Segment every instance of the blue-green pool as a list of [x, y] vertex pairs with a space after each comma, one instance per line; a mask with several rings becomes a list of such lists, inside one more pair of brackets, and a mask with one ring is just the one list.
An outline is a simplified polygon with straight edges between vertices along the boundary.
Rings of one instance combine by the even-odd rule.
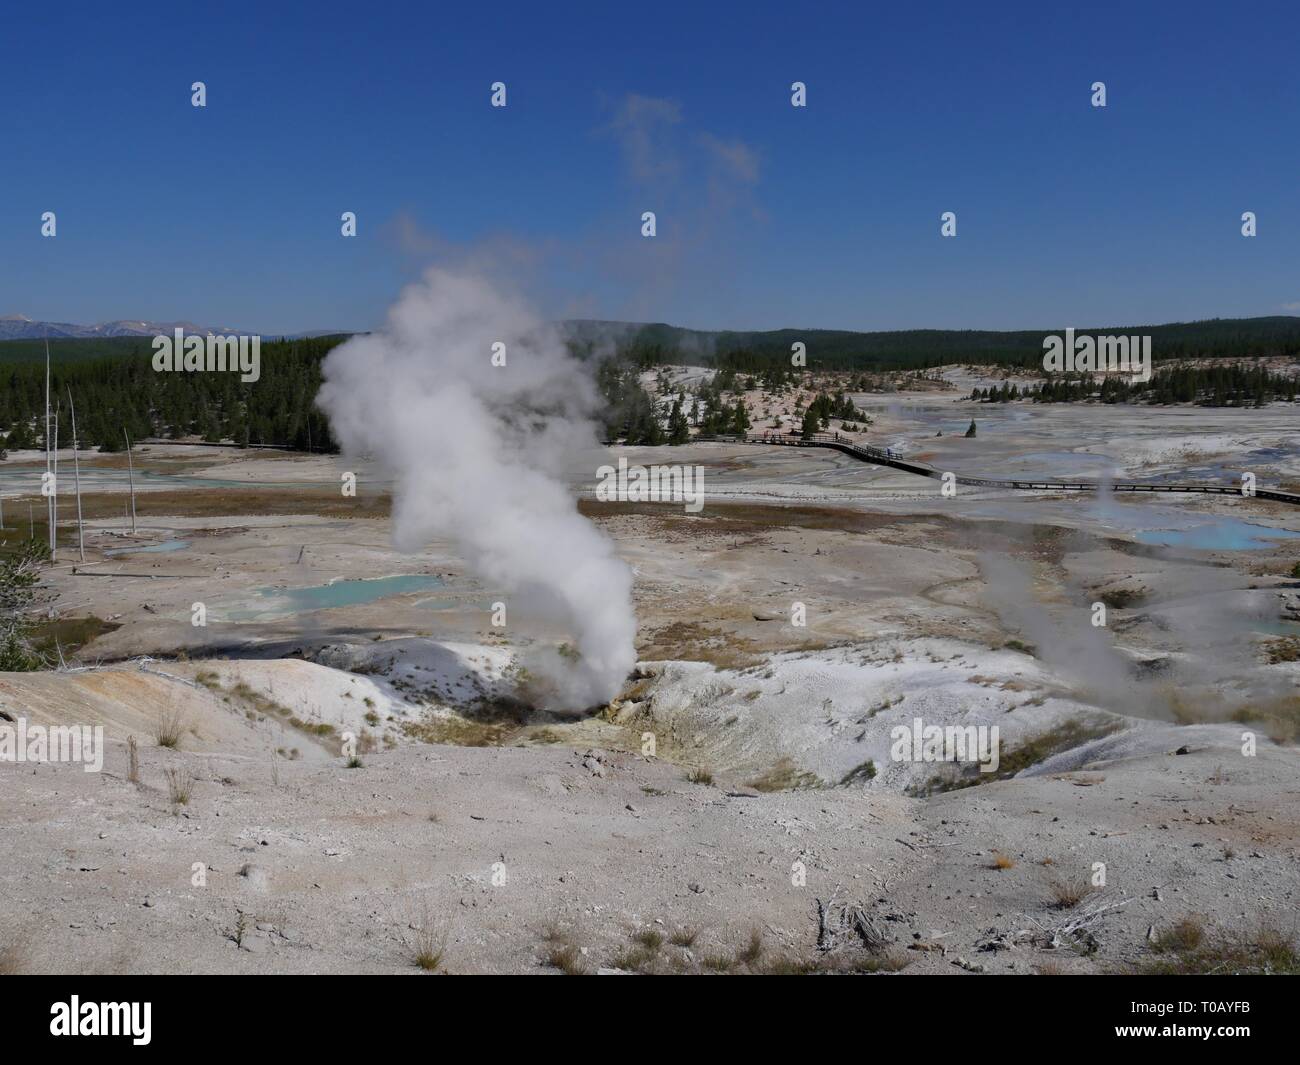
[[441, 578], [429, 575], [397, 575], [380, 578], [338, 580], [322, 585], [293, 588], [264, 587], [256, 590], [250, 599], [244, 599], [237, 608], [217, 611], [227, 620], [237, 622], [259, 620], [340, 607], [363, 605], [388, 597], [431, 590], [445, 585]]
[[1185, 529], [1159, 529], [1138, 531], [1134, 536], [1139, 542], [1152, 545], [1184, 547], [1207, 550], [1253, 550], [1273, 547], [1273, 541], [1300, 538], [1300, 533], [1245, 522], [1232, 518], [1220, 518]]

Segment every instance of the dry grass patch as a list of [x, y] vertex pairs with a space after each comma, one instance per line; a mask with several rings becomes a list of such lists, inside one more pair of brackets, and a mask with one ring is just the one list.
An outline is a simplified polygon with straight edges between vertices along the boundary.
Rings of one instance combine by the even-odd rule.
[[1288, 637], [1270, 641], [1265, 647], [1265, 657], [1269, 664], [1276, 664], [1300, 661], [1300, 638], [1294, 637]]
[[989, 868], [1000, 870], [1006, 870], [1014, 868], [1017, 864], [1014, 858], [998, 850], [991, 851], [992, 858]]
[[638, 945], [621, 948], [611, 961], [611, 966], [618, 969], [635, 972], [644, 972], [651, 968], [658, 953]]
[[558, 970], [565, 975], [585, 975], [587, 971], [585, 960], [577, 947], [570, 943], [557, 942], [551, 944], [545, 955], [545, 963], [549, 966]]
[[1237, 723], [1252, 725], [1260, 728], [1277, 744], [1291, 744], [1300, 740], [1300, 696], [1281, 696], [1275, 698], [1262, 700], [1249, 707], [1241, 708], [1232, 714], [1231, 720]]
[[764, 975], [844, 975], [898, 972], [907, 967], [913, 959], [902, 949], [891, 947], [877, 952], [838, 952], [801, 954], [782, 951], [766, 956], [761, 963], [751, 967], [752, 971]]
[[[216, 517], [254, 514], [272, 516], [303, 515], [343, 518], [385, 518], [389, 516], [391, 499], [388, 494], [359, 491], [356, 497], [342, 498], [337, 490], [278, 486], [259, 488], [186, 489], [136, 492], [137, 510], [140, 519], [166, 516], [195, 517]], [[86, 521], [122, 518], [122, 496], [116, 493], [83, 493], [81, 497], [83, 514]]]
[[588, 964], [580, 948], [573, 942], [571, 930], [565, 927], [557, 920], [552, 920], [541, 930], [541, 937], [546, 945], [543, 955], [543, 964], [555, 969], [566, 975], [586, 975], [588, 971]]
[[774, 766], [746, 782], [751, 787], [760, 792], [773, 792], [824, 787], [824, 783], [816, 774], [799, 768], [788, 758], [782, 758]]
[[663, 933], [656, 929], [651, 928], [637, 931], [631, 938], [646, 949], [653, 952], [659, 951], [665, 940]]
[[749, 934], [748, 938], [736, 953], [737, 962], [752, 966], [756, 965], [763, 955], [765, 948], [761, 930], [753, 929]]
[[0, 948], [0, 975], [19, 975], [27, 968], [29, 962], [28, 949], [26, 943], [20, 940], [11, 940]]
[[421, 742], [473, 747], [503, 746], [517, 741], [537, 729], [537, 723], [529, 719], [534, 716], [533, 710], [520, 700], [509, 698], [481, 699], [469, 713], [441, 710], [426, 710], [419, 721], [402, 723], [401, 730], [407, 737]]
[[1048, 884], [1055, 907], [1062, 909], [1069, 909], [1075, 907], [1087, 896], [1097, 890], [1085, 875], [1081, 874], [1075, 877], [1065, 878], [1056, 878]]
[[687, 926], [673, 931], [669, 936], [669, 941], [675, 946], [683, 948], [691, 948], [699, 937], [700, 929], [696, 926]]
[[651, 633], [649, 644], [639, 649], [640, 657], [647, 660], [675, 660], [708, 662], [718, 669], [741, 670], [765, 663], [768, 655], [760, 644], [736, 633], [708, 627], [699, 622], [678, 620]]
[[[1192, 930], [1200, 926], [1195, 918], [1185, 918], [1171, 930], [1169, 938], [1159, 937], [1152, 950], [1158, 955], [1139, 964], [1138, 972], [1149, 975], [1300, 975], [1300, 955], [1297, 951], [1295, 936], [1271, 925], [1263, 925], [1247, 933], [1222, 931], [1212, 937]], [[1179, 930], [1184, 921], [1196, 922]]]
[[1205, 937], [1205, 928], [1201, 919], [1195, 915], [1189, 915], [1182, 918], [1170, 927], [1161, 931], [1152, 944], [1152, 950], [1158, 953], [1173, 952], [1178, 953], [1195, 950], [1201, 945]]

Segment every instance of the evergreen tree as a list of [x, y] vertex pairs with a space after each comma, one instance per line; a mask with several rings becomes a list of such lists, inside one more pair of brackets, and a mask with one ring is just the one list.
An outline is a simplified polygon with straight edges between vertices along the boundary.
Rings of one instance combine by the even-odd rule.
[[820, 419], [811, 404], [805, 411], [803, 415], [802, 428], [802, 438], [809, 439], [819, 432], [820, 428]]
[[732, 420], [732, 431], [740, 435], [744, 435], [751, 426], [743, 400], [738, 399], [735, 405]]
[[668, 435], [668, 443], [672, 445], [682, 445], [689, 441], [689, 428], [686, 418], [682, 412], [682, 405], [680, 399], [674, 402], [669, 418]]

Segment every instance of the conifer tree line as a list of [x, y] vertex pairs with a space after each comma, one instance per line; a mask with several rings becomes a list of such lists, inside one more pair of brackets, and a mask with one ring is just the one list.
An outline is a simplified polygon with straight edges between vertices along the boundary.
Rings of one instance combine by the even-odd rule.
[[[264, 342], [261, 346], [260, 380], [244, 384], [236, 372], [156, 372], [148, 354], [78, 359], [60, 358], [51, 368], [51, 403], [65, 406], [69, 388], [76, 404], [79, 446], [113, 452], [125, 448], [124, 428], [133, 441], [153, 437], [198, 437], [209, 442], [232, 442], [239, 445], [276, 444], [296, 449], [331, 452], [338, 450], [324, 415], [314, 404], [321, 381], [321, 362], [327, 352], [345, 338], [336, 336]], [[3, 445], [9, 450], [44, 446], [45, 372], [44, 362], [21, 362], [0, 367], [0, 428], [9, 434]], [[67, 447], [71, 436], [61, 427], [59, 444]]]
[[986, 388], [973, 387], [969, 398], [976, 401], [1005, 402], [1024, 399], [1045, 403], [1096, 400], [1105, 403], [1144, 403], [1162, 405], [1189, 403], [1213, 407], [1261, 407], [1274, 400], [1294, 402], [1300, 383], [1295, 376], [1271, 373], [1265, 366], [1225, 363], [1210, 366], [1179, 365], [1154, 370], [1150, 381], [1142, 382], [1123, 376], [1108, 376], [1098, 379], [1089, 375], [1053, 377], [1046, 381], [1022, 387], [1010, 381]]
[[[1029, 330], [947, 330], [927, 329], [867, 332], [814, 329], [784, 329], [756, 332], [690, 330], [663, 324], [638, 325], [575, 321], [564, 323], [575, 352], [586, 357], [612, 346], [641, 371], [669, 363], [685, 363], [754, 374], [791, 365], [792, 344], [805, 344], [809, 369], [861, 371], [910, 370], [965, 363], [1041, 369], [1046, 335], [1064, 333], [1064, 327]], [[1241, 319], [1217, 319], [1156, 325], [1077, 326], [1076, 335], [1151, 336], [1154, 359], [1300, 357], [1300, 316], [1273, 316]]]
[[[977, 358], [986, 363], [1041, 367], [1043, 334], [921, 330], [896, 333], [854, 333], [819, 330], [703, 334], [667, 326], [624, 327], [616, 344], [585, 338], [580, 323], [567, 323], [570, 351], [592, 361], [604, 407], [599, 416], [606, 439], [642, 444], [682, 442], [694, 431], [706, 436], [740, 433], [752, 428], [738, 393], [757, 388], [774, 395], [798, 386], [802, 373], [791, 366], [791, 343], [806, 342], [813, 369], [859, 371], [846, 385], [849, 392], [892, 387], [867, 375], [894, 364], [926, 377], [926, 368]], [[332, 452], [338, 449], [324, 414], [315, 406], [323, 357], [346, 336], [269, 340], [261, 346], [261, 379], [245, 384], [232, 372], [155, 372], [146, 341], [57, 340], [50, 396], [62, 405], [70, 387], [77, 407], [80, 444], [112, 452], [124, 447], [124, 429], [134, 440], [165, 437]], [[972, 398], [997, 402], [1026, 398], [1043, 403], [1099, 398], [1102, 402], [1195, 403], [1241, 407], [1296, 397], [1296, 378], [1226, 361], [1222, 365], [1157, 367], [1151, 381], [1058, 377], [1026, 389], [1012, 382], [972, 393]], [[1157, 358], [1175, 355], [1300, 355], [1300, 318], [1267, 318], [1148, 327]], [[0, 431], [9, 450], [42, 446], [45, 393], [43, 344], [26, 340], [0, 343]], [[664, 377], [652, 391], [642, 386], [639, 375], [669, 365], [699, 365], [715, 371], [709, 380], [674, 390]], [[835, 395], [813, 415], [823, 425], [829, 417], [862, 418]]]

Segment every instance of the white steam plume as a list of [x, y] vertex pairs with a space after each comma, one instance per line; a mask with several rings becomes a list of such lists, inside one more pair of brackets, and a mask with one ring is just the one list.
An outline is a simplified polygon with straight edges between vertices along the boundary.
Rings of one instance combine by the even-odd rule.
[[[345, 452], [372, 456], [394, 475], [394, 541], [399, 550], [417, 551], [434, 537], [448, 537], [476, 575], [492, 588], [539, 605], [575, 639], [576, 659], [553, 654], [544, 669], [562, 708], [583, 708], [615, 697], [635, 661], [631, 571], [615, 554], [612, 542], [580, 514], [562, 476], [567, 466], [596, 443], [592, 415], [599, 399], [590, 377], [568, 351], [553, 328], [479, 278], [432, 269], [402, 293], [382, 331], [350, 339], [327, 355], [319, 399]], [[492, 365], [493, 344], [504, 343], [506, 366]]]

